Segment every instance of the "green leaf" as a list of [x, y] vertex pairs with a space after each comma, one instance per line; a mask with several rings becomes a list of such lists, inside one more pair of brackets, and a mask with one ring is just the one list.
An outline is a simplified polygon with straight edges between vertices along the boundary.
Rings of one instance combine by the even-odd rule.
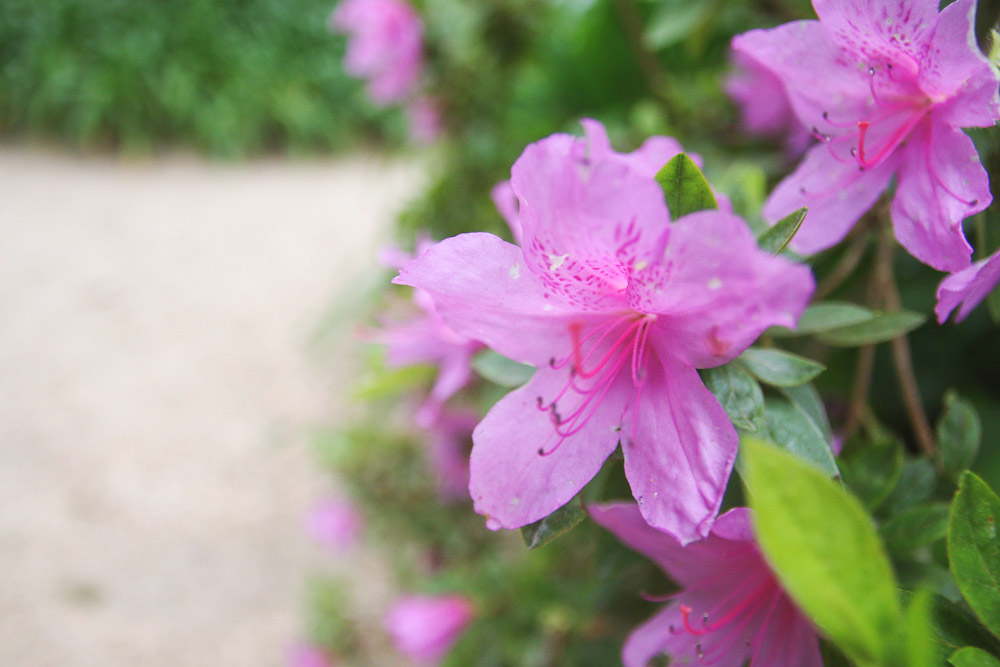
[[799, 209], [780, 220], [758, 237], [758, 244], [762, 250], [776, 254], [780, 253], [790, 242], [801, 226], [808, 209], [804, 207]]
[[974, 647], [966, 647], [960, 649], [950, 656], [949, 663], [955, 667], [1000, 667], [1000, 661], [991, 654], [981, 649]]
[[486, 380], [505, 387], [519, 387], [530, 380], [535, 371], [534, 367], [519, 363], [488, 349], [481, 352], [474, 357], [471, 364], [473, 369]]
[[849, 448], [849, 456], [841, 456], [839, 463], [846, 484], [869, 509], [873, 510], [879, 507], [897, 485], [901, 473], [903, 458], [902, 447], [898, 441], [891, 439], [871, 441], [863, 441]]
[[751, 437], [745, 437], [743, 443], [755, 528], [761, 548], [785, 589], [822, 632], [839, 646], [849, 658], [861, 665], [885, 665], [894, 651], [894, 641], [903, 627], [893, 572], [870, 518], [859, 502], [823, 473], [788, 453]]
[[672, 219], [676, 220], [688, 214], [704, 210], [717, 209], [718, 205], [708, 181], [695, 163], [685, 154], [681, 153], [670, 160], [660, 169], [655, 178], [663, 190], [667, 206]]
[[1000, 642], [987, 631], [968, 609], [966, 605], [955, 602], [940, 596], [935, 596], [933, 608], [933, 623], [937, 641], [948, 653], [966, 646], [975, 646], [996, 653], [1000, 652]]
[[911, 597], [905, 613], [905, 660], [904, 664], [908, 667], [937, 667], [940, 663], [932, 631], [932, 595], [930, 591], [923, 589]]
[[743, 366], [737, 362], [731, 362], [719, 367], [701, 370], [700, 375], [706, 385], [723, 407], [734, 426], [746, 431], [757, 432], [765, 427], [764, 412], [764, 400], [761, 388], [757, 382]]
[[979, 418], [973, 407], [958, 396], [952, 389], [945, 393], [944, 410], [935, 428], [943, 466], [948, 475], [955, 479], [965, 470], [970, 467], [978, 452], [981, 439], [981, 427]]
[[778, 387], [794, 387], [808, 382], [826, 369], [824, 365], [804, 357], [780, 350], [750, 347], [739, 358], [753, 375], [763, 382]]
[[811, 305], [802, 315], [794, 332], [799, 335], [812, 334], [858, 324], [876, 318], [878, 314], [871, 310], [851, 303], [834, 301], [828, 301]]
[[814, 386], [810, 384], [804, 384], [796, 387], [783, 387], [778, 390], [787, 398], [807, 417], [820, 429], [829, 444], [832, 440], [832, 431], [826, 411], [821, 399]]
[[893, 490], [880, 506], [882, 512], [890, 515], [904, 511], [922, 503], [931, 497], [937, 482], [937, 473], [932, 463], [925, 459], [914, 459], [903, 462], [898, 480]]
[[764, 412], [771, 441], [797, 458], [810, 464], [830, 477], [834, 477], [840, 474], [832, 453], [829, 442], [822, 430], [812, 419], [797, 406], [788, 400], [777, 398], [766, 398]]
[[846, 347], [852, 347], [888, 341], [906, 334], [922, 325], [926, 319], [925, 315], [910, 311], [895, 311], [878, 315], [871, 319], [854, 324], [827, 330], [817, 334], [817, 339], [828, 345]]
[[879, 532], [889, 552], [898, 559], [910, 556], [919, 548], [945, 538], [947, 534], [949, 507], [946, 503], [935, 503], [935, 504], [917, 507], [892, 517], [880, 526]]
[[586, 513], [579, 498], [575, 498], [568, 503], [541, 520], [520, 528], [523, 541], [530, 550], [547, 544], [576, 526], [586, 517]]
[[1000, 513], [1000, 500], [984, 481], [970, 471], [961, 476], [958, 491], [953, 502], [948, 529], [948, 553], [952, 572], [964, 597], [984, 625], [995, 635], [1000, 637], [1000, 540], [997, 533], [997, 518]]

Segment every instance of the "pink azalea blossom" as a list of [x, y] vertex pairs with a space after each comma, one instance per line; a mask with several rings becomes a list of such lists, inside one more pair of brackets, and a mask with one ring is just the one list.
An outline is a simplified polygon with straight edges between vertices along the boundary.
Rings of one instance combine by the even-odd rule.
[[343, 551], [349, 549], [355, 544], [362, 529], [362, 519], [358, 512], [347, 500], [337, 497], [331, 496], [315, 504], [306, 515], [306, 532], [317, 542], [335, 551]]
[[404, 100], [413, 93], [422, 71], [422, 45], [423, 25], [415, 9], [406, 0], [343, 0], [330, 17], [330, 28], [350, 35], [344, 62], [345, 70], [351, 75], [368, 81], [368, 94], [375, 104], [385, 105]]
[[520, 245], [521, 241], [521, 225], [518, 215], [518, 204], [516, 196], [509, 180], [495, 184], [491, 191], [491, 197], [498, 210], [510, 229], [515, 244]]
[[797, 118], [786, 93], [782, 81], [761, 63], [746, 53], [736, 51], [733, 58], [734, 70], [728, 77], [725, 86], [727, 92], [740, 106], [743, 127], [748, 133], [765, 136], [784, 137], [788, 154], [792, 157], [799, 157], [813, 141], [812, 133]]
[[428, 453], [429, 463], [437, 481], [438, 492], [441, 499], [447, 501], [467, 501], [469, 497], [469, 455], [472, 433], [481, 416], [474, 412], [461, 412], [442, 409], [428, 429]]
[[589, 507], [591, 517], [630, 547], [656, 562], [684, 590], [668, 597], [670, 604], [632, 632], [623, 647], [622, 659], [625, 667], [645, 667], [654, 657], [664, 654], [670, 656], [672, 664], [713, 665], [721, 667], [741, 667], [748, 661], [755, 667], [823, 667], [817, 636], [812, 626], [785, 593], [757, 547], [751, 527], [749, 509], [736, 508], [719, 517], [706, 540], [683, 546], [671, 537], [647, 525], [636, 506], [629, 502]]
[[288, 654], [288, 663], [289, 667], [335, 667], [335, 662], [320, 648], [311, 644], [305, 643], [300, 643], [291, 647]]
[[425, 145], [433, 143], [441, 134], [441, 119], [437, 102], [430, 97], [422, 96], [410, 102], [406, 108], [408, 122], [409, 136], [415, 143]]
[[436, 663], [451, 649], [475, 615], [474, 606], [468, 598], [459, 595], [437, 597], [425, 596], [411, 596], [402, 598], [392, 606], [385, 618], [385, 625], [397, 650], [412, 660], [421, 663]]
[[972, 310], [992, 292], [1000, 281], [1000, 250], [988, 258], [975, 263], [966, 269], [946, 277], [941, 283], [937, 291], [938, 304], [935, 309], [939, 323], [944, 323], [955, 308], [961, 304], [956, 320], [960, 322], [966, 318]]
[[[472, 377], [471, 361], [473, 356], [483, 348], [482, 344], [468, 337], [458, 333], [441, 318], [429, 293], [416, 288], [413, 293], [413, 301], [419, 309], [418, 314], [399, 322], [387, 323], [372, 335], [371, 339], [386, 346], [388, 363], [392, 368], [428, 363], [438, 367], [438, 374], [430, 394], [417, 413], [416, 418], [419, 425], [429, 427], [433, 424], [445, 401], [465, 386]], [[384, 264], [398, 268], [412, 260], [413, 256], [397, 248], [387, 248], [382, 251], [381, 259]], [[417, 256], [434, 244], [425, 237], [417, 241]]]
[[768, 325], [794, 326], [814, 287], [809, 269], [760, 251], [744, 220], [720, 211], [698, 212], [671, 224], [661, 188], [652, 177], [679, 148], [675, 141], [657, 136], [631, 155], [615, 153], [600, 123], [585, 120], [586, 140], [558, 133], [528, 147], [513, 167], [511, 184], [519, 202], [522, 248], [483, 233], [465, 234], [442, 241], [402, 269], [395, 282], [419, 287], [431, 294], [440, 315], [458, 333], [481, 340], [501, 354], [539, 369], [528, 383], [499, 401], [474, 431], [470, 487], [476, 511], [487, 516], [490, 528], [514, 528], [539, 520], [569, 501], [595, 474], [621, 441], [628, 480], [648, 522], [686, 542], [706, 536], [720, 504], [737, 449], [737, 435], [721, 406], [703, 384], [695, 368], [718, 366], [738, 356]]
[[941, 271], [956, 271], [969, 267], [971, 251], [961, 225], [963, 218], [987, 208], [992, 199], [986, 174], [973, 144], [960, 128], [992, 126], [1000, 116], [997, 73], [979, 50], [974, 37], [975, 0], [958, 0], [938, 13], [938, 0], [813, 0], [820, 20], [792, 22], [770, 30], [756, 30], [734, 38], [733, 49], [762, 63], [781, 80], [798, 117], [822, 142], [809, 150], [799, 168], [777, 186], [765, 205], [764, 217], [772, 222], [805, 205], [810, 212], [792, 244], [799, 252], [812, 253], [835, 245], [873, 204], [895, 175], [897, 185], [891, 215], [897, 240], [917, 259]]

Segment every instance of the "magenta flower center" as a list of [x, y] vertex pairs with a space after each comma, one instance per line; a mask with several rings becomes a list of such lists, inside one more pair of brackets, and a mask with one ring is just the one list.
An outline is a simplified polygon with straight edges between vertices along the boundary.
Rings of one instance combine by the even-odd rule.
[[[621, 371], [628, 365], [636, 392], [637, 403], [645, 382], [648, 359], [647, 349], [649, 333], [656, 320], [656, 315], [631, 312], [624, 315], [612, 318], [583, 336], [581, 323], [575, 322], [569, 325], [573, 349], [564, 359], [550, 359], [550, 366], [556, 370], [570, 365], [570, 377], [563, 387], [550, 401], [540, 395], [537, 399], [537, 408], [550, 414], [556, 432], [561, 437], [550, 450], [539, 449], [539, 455], [547, 456], [555, 452], [565, 440], [582, 430], [595, 413]], [[565, 415], [560, 410], [560, 403], [569, 403], [573, 408]], [[633, 437], [636, 425], [633, 419]]]

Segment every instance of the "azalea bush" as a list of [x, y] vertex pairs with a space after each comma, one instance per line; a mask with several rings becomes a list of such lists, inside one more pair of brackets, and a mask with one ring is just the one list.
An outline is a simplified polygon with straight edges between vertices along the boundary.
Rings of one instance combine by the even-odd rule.
[[397, 244], [382, 251], [379, 308], [364, 314], [371, 357], [356, 390], [366, 415], [317, 437], [321, 458], [337, 476], [346, 496], [318, 507], [309, 529], [337, 551], [358, 540], [386, 559], [401, 597], [383, 608], [380, 633], [349, 603], [366, 595], [361, 581], [317, 583], [312, 627], [299, 664], [368, 664], [371, 644], [390, 643], [402, 660], [460, 665], [1000, 665], [1000, 541], [997, 536], [1000, 414], [1000, 227], [988, 182], [1000, 157], [998, 73], [992, 54], [996, 7], [971, 0], [837, 0], [701, 3], [612, 0], [581, 3], [343, 0], [330, 21], [348, 43], [344, 64], [375, 102], [406, 118], [433, 171], [431, 187], [400, 219]]

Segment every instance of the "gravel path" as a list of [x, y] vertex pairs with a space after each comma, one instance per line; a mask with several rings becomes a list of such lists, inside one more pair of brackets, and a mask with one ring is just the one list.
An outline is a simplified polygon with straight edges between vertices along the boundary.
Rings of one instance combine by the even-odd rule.
[[421, 184], [419, 167], [363, 157], [337, 163], [264, 162], [245, 166], [218, 166], [182, 158], [127, 164], [108, 159], [76, 158], [8, 148], [0, 151], [0, 591], [0, 664], [27, 667], [279, 665], [300, 624], [303, 575], [321, 557], [300, 533], [302, 511], [324, 488], [308, 452], [310, 430], [348, 409], [336, 397], [354, 367], [348, 350], [320, 353], [306, 343], [337, 295], [362, 278], [394, 212]]

